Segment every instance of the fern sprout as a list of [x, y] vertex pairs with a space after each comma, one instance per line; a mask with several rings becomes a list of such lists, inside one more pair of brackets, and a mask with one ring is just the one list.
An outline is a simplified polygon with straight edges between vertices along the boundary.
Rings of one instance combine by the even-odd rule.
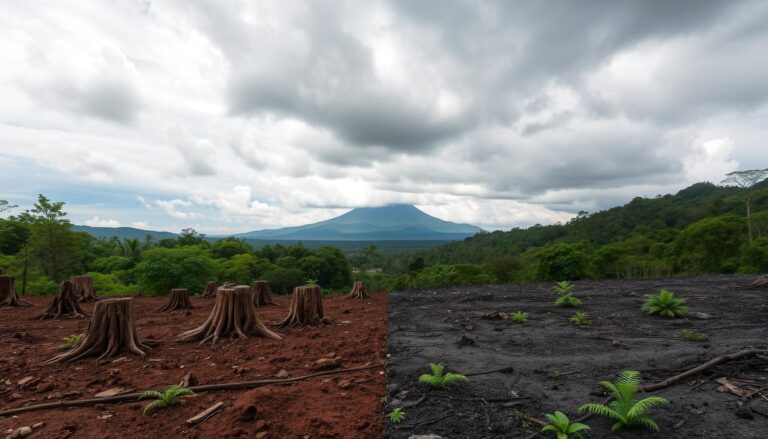
[[580, 431], [590, 430], [589, 426], [585, 424], [576, 422], [572, 424], [570, 420], [564, 413], [555, 410], [554, 414], [546, 414], [545, 416], [551, 423], [547, 425], [541, 431], [551, 431], [555, 433], [557, 439], [583, 439]]
[[653, 315], [657, 315], [668, 318], [676, 318], [685, 316], [688, 311], [686, 305], [684, 307], [685, 299], [675, 297], [671, 291], [664, 289], [662, 289], [660, 293], [657, 295], [648, 296], [645, 303], [642, 307], [642, 311]]
[[306, 285], [313, 286], [317, 285], [317, 282], [319, 282], [315, 279], [310, 279], [312, 278], [308, 279], [305, 282]]
[[570, 293], [566, 293], [559, 296], [556, 300], [554, 304], [555, 306], [564, 307], [578, 307], [582, 305], [582, 301], [574, 296]]
[[589, 320], [584, 312], [576, 312], [570, 319], [571, 322], [577, 326], [587, 326], [591, 324], [591, 321]]
[[511, 319], [515, 322], [521, 324], [527, 322], [528, 314], [528, 313], [521, 311], [516, 311], [511, 315]]
[[574, 286], [567, 281], [559, 281], [553, 288], [555, 292], [559, 295], [561, 295], [568, 294], [573, 287]]
[[184, 404], [186, 401], [180, 398], [180, 396], [194, 394], [192, 390], [174, 385], [161, 392], [152, 390], [143, 392], [140, 396], [138, 400], [149, 399], [153, 399], [155, 400], [146, 405], [143, 411], [145, 415], [149, 414], [156, 410], [161, 409], [168, 408], [172, 406]]
[[431, 362], [430, 367], [433, 374], [424, 374], [420, 376], [419, 381], [424, 384], [427, 384], [433, 388], [439, 389], [456, 382], [464, 382], [469, 381], [467, 377], [461, 374], [447, 373], [444, 374], [444, 365], [439, 363], [435, 364]]
[[390, 421], [394, 424], [398, 424], [404, 420], [405, 418], [405, 412], [403, 412], [401, 408], [394, 408], [387, 416]]
[[63, 343], [59, 346], [59, 350], [66, 351], [70, 350], [78, 346], [80, 342], [84, 336], [84, 334], [74, 334], [63, 338]]
[[644, 426], [658, 431], [660, 427], [645, 413], [652, 407], [669, 403], [665, 398], [653, 396], [638, 400], [637, 395], [640, 389], [639, 380], [639, 371], [623, 371], [618, 374], [618, 379], [615, 383], [607, 381], [600, 381], [601, 385], [606, 388], [613, 397], [613, 401], [606, 405], [598, 403], [588, 403], [581, 406], [579, 412], [585, 411], [599, 415], [606, 416], [615, 420], [612, 430], [630, 426]]

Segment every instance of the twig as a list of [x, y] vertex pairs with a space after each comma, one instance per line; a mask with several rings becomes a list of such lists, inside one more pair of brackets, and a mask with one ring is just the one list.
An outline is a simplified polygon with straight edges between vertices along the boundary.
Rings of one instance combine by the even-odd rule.
[[514, 370], [512, 366], [507, 366], [505, 367], [486, 371], [470, 373], [465, 373], [464, 375], [469, 377], [470, 376], [476, 376], [497, 373], [512, 373]]
[[[274, 384], [283, 384], [306, 380], [316, 377], [337, 374], [359, 371], [383, 367], [383, 363], [358, 367], [321, 372], [302, 376], [284, 379], [272, 379], [216, 384], [196, 386], [188, 387], [195, 392], [203, 392], [233, 390], [244, 390]], [[67, 407], [86, 406], [98, 404], [116, 403], [130, 401], [136, 401], [141, 395], [141, 393], [132, 393], [104, 398], [98, 398], [63, 401], [33, 405], [0, 411], [0, 417], [31, 411], [59, 408]]]
[[209, 418], [215, 414], [220, 411], [224, 404], [223, 402], [218, 402], [212, 406], [202, 412], [187, 420], [186, 424], [190, 425], [194, 425], [203, 421]]
[[757, 354], [766, 352], [766, 349], [747, 349], [731, 354], [727, 354], [716, 357], [698, 366], [660, 382], [641, 387], [642, 392], [650, 392], [662, 389], [686, 378], [709, 369], [717, 365], [727, 362], [746, 357], [753, 356]]
[[394, 428], [398, 430], [414, 429], [420, 426], [440, 420], [448, 417], [452, 415], [452, 411], [449, 411], [444, 414], [440, 416], [427, 419], [411, 425], [407, 425], [395, 426]]
[[420, 398], [415, 401], [407, 402], [409, 403], [404, 403], [400, 405], [400, 408], [409, 408], [414, 407], [422, 403], [426, 398], [426, 394], [423, 394]]

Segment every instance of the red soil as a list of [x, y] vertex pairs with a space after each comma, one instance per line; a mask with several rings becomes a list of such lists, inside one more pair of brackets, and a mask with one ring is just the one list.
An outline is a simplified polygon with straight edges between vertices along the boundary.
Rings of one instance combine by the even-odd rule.
[[[375, 293], [369, 300], [345, 300], [340, 297], [324, 297], [325, 314], [337, 322], [327, 326], [281, 330], [285, 340], [254, 339], [221, 341], [215, 346], [173, 342], [179, 333], [203, 324], [212, 307], [214, 299], [193, 298], [194, 309], [189, 316], [182, 310], [169, 314], [156, 311], [167, 301], [166, 297], [133, 299], [139, 337], [163, 340], [159, 346], [151, 349], [146, 358], [124, 355], [125, 359], [117, 362], [89, 359], [71, 363], [42, 366], [43, 361], [55, 355], [63, 337], [85, 331], [89, 320], [34, 320], [45, 308], [52, 297], [24, 297], [34, 307], [0, 308], [0, 410], [60, 400], [62, 394], [75, 393], [62, 399], [92, 398], [98, 392], [117, 387], [133, 392], [162, 388], [179, 383], [186, 373], [193, 372], [201, 385], [272, 378], [283, 368], [292, 377], [313, 373], [312, 364], [321, 357], [341, 356], [344, 368], [384, 362], [386, 354], [386, 321], [387, 297], [386, 293]], [[379, 399], [385, 393], [383, 368], [367, 370], [317, 378], [285, 385], [274, 385], [243, 391], [201, 393], [189, 398], [184, 406], [159, 411], [149, 416], [142, 415], [143, 402], [102, 405], [29, 412], [0, 419], [0, 434], [7, 430], [45, 422], [31, 437], [60, 438], [132, 438], [157, 436], [191, 438], [245, 437], [254, 438], [381, 438], [384, 434], [384, 418]], [[273, 296], [278, 306], [260, 307], [257, 311], [264, 322], [272, 322], [283, 318], [287, 312], [289, 297]], [[185, 421], [219, 401], [226, 403], [223, 411], [196, 426], [186, 426]], [[26, 388], [21, 388], [17, 383], [29, 375], [40, 380]], [[243, 419], [243, 414], [251, 404], [258, 410], [254, 418]], [[94, 305], [89, 303], [82, 306], [89, 313]]]

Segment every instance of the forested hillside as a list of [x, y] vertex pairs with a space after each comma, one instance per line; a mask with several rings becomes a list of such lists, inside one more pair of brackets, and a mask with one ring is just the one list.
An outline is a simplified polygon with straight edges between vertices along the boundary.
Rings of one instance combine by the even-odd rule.
[[753, 240], [748, 239], [743, 189], [699, 183], [673, 194], [651, 198], [636, 198], [625, 205], [594, 213], [583, 212], [567, 223], [477, 234], [462, 241], [410, 255], [388, 258], [384, 264], [389, 273], [408, 271], [400, 280], [400, 286], [475, 283], [494, 281], [572, 279], [589, 277], [598, 278], [631, 278], [703, 273], [768, 272], [768, 182], [764, 181], [754, 187], [752, 203]]

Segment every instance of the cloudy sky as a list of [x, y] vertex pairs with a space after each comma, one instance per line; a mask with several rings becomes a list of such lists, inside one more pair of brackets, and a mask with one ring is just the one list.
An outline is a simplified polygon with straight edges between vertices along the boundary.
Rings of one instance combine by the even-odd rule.
[[211, 235], [298, 224], [329, 218], [351, 208], [405, 202], [446, 219], [496, 229], [567, 220], [580, 210], [595, 211], [639, 197], [673, 192], [699, 180], [720, 181], [731, 170], [768, 167], [768, 1], [411, 1], [290, 1], [10, 0], [0, 3], [0, 197], [28, 208], [39, 192], [65, 203], [74, 223], [176, 231], [189, 225]]

